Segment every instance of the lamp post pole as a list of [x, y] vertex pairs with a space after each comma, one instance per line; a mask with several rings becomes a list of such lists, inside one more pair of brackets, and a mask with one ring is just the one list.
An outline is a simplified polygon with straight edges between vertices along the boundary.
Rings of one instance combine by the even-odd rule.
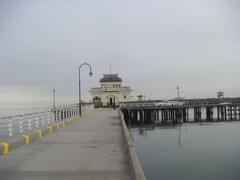
[[53, 87], [53, 107], [54, 117], [54, 121], [56, 121], [56, 105], [55, 101], [56, 97], [55, 99], [56, 95], [56, 90], [54, 85]]
[[80, 117], [82, 113], [81, 112], [81, 78], [80, 73], [81, 67], [85, 65], [88, 66], [90, 71], [89, 70], [89, 74], [91, 77], [93, 73], [92, 72], [92, 67], [87, 63], [82, 63], [79, 67], [79, 113]]
[[179, 89], [180, 90], [179, 85], [178, 84], [176, 90], [177, 88], [177, 97], [179, 101], [180, 95]]

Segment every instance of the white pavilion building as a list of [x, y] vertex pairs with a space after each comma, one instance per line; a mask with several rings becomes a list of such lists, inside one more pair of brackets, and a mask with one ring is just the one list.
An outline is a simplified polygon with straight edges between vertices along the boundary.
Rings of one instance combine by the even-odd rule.
[[122, 86], [122, 80], [119, 76], [118, 78], [118, 74], [105, 74], [104, 73], [103, 78], [100, 79], [101, 86], [96, 88], [92, 88], [90, 91], [90, 92], [92, 96], [93, 103], [97, 106], [109, 107], [118, 106], [120, 102], [124, 102], [132, 100], [131, 99], [131, 95], [132, 89], [128, 86]]

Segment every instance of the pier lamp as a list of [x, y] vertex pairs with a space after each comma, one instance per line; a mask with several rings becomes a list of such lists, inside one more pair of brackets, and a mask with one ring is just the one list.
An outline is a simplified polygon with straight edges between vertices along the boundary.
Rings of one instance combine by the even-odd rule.
[[82, 63], [79, 67], [79, 115], [83, 114], [81, 112], [81, 82], [80, 73], [81, 67], [85, 65], [89, 67], [89, 76], [92, 76], [93, 75], [92, 68], [88, 63]]

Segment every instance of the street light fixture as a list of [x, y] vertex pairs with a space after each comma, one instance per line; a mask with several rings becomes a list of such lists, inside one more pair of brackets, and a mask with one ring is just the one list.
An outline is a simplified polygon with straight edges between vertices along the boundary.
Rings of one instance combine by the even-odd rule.
[[85, 65], [89, 67], [90, 73], [89, 71], [89, 76], [92, 76], [93, 75], [92, 71], [92, 67], [87, 63], [82, 63], [79, 67], [79, 113], [80, 117], [82, 113], [81, 112], [81, 84], [80, 73], [81, 67]]

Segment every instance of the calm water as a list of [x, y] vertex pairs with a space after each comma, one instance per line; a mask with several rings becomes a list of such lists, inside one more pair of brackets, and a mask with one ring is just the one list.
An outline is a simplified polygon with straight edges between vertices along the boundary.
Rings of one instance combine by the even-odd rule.
[[24, 114], [38, 112], [48, 111], [51, 110], [52, 107], [46, 107], [30, 106], [19, 106], [14, 107], [0, 107], [0, 117], [8, 116], [13, 115]]
[[215, 123], [189, 124], [173, 127], [162, 127], [150, 126], [142, 128], [132, 128], [131, 132], [136, 150], [145, 173], [148, 180], [176, 180], [174, 179], [183, 180], [240, 180], [240, 122], [228, 122], [226, 123]]

